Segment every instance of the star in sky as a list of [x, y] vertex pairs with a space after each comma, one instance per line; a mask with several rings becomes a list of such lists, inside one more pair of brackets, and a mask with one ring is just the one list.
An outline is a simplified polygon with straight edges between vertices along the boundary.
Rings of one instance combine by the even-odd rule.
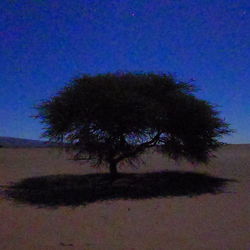
[[241, 16], [245, 16], [247, 13], [247, 11], [242, 11], [241, 14]]

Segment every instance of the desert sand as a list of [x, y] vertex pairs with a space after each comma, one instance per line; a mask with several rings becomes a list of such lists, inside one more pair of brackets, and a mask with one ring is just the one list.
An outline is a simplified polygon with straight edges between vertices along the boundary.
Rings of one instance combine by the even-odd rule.
[[235, 179], [226, 184], [222, 192], [214, 194], [210, 193], [203, 193], [199, 195], [174, 195], [166, 197], [154, 197], [147, 199], [121, 199], [91, 202], [86, 205], [70, 206], [65, 205], [54, 207], [41, 207], [8, 199], [3, 194], [5, 187], [26, 178], [63, 174], [79, 175], [95, 173], [106, 173], [106, 169], [95, 169], [86, 164], [70, 160], [68, 155], [55, 149], [44, 148], [22, 149], [0, 149], [0, 205], [0, 250], [20, 250], [89, 249], [111, 250], [115, 249], [130, 250], [169, 250], [250, 250], [250, 216], [249, 212], [250, 198], [249, 194], [250, 186], [249, 182], [250, 170], [250, 145], [228, 145], [216, 152], [217, 158], [213, 159], [208, 165], [193, 165], [184, 161], [176, 163], [156, 153], [144, 156], [145, 164], [138, 169], [134, 169], [123, 167], [118, 171], [130, 173], [147, 173], [164, 170], [187, 171], [197, 173], [203, 173], [222, 178]]

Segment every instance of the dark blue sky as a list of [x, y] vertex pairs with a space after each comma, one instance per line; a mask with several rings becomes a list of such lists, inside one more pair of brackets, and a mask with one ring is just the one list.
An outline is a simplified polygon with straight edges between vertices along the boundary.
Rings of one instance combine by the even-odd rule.
[[218, 105], [221, 112], [221, 117], [226, 119], [237, 132], [233, 136], [225, 137], [224, 141], [231, 143], [250, 143], [250, 69], [250, 0], [244, 0], [137, 0], [76, 0], [72, 1], [60, 0], [0, 0], [0, 136], [10, 136], [34, 139], [38, 139], [42, 131], [39, 121], [28, 117], [34, 113], [33, 105], [53, 95], [67, 83], [70, 79], [83, 73], [93, 74], [111, 72], [119, 70], [134, 71], [150, 71], [170, 73], [174, 73], [178, 79], [185, 80], [196, 79], [195, 84], [200, 90], [196, 95]]

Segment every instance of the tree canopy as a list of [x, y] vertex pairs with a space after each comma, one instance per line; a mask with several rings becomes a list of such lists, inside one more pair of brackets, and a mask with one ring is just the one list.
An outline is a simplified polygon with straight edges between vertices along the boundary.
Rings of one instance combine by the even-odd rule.
[[116, 174], [116, 165], [123, 160], [132, 161], [148, 149], [159, 145], [161, 152], [174, 159], [183, 157], [190, 161], [205, 162], [209, 161], [210, 153], [223, 144], [219, 140], [222, 136], [231, 132], [227, 123], [219, 117], [219, 113], [213, 105], [206, 101], [198, 98], [194, 95], [195, 89], [192, 84], [178, 81], [170, 75], [150, 73], [131, 73], [117, 74], [110, 73], [93, 76], [87, 75], [74, 79], [53, 97], [37, 105], [38, 113], [37, 117], [46, 125], [44, 136], [51, 140], [69, 143], [71, 149], [76, 150], [75, 159], [83, 159], [94, 160], [96, 164], [109, 164], [111, 173]]

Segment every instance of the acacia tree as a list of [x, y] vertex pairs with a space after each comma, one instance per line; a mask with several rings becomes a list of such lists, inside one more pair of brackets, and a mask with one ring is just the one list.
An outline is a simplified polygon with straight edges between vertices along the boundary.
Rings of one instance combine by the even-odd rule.
[[74, 79], [55, 96], [37, 106], [38, 112], [36, 118], [40, 118], [46, 126], [43, 135], [53, 141], [66, 143], [75, 153], [75, 160], [84, 159], [93, 160], [96, 165], [108, 164], [111, 176], [115, 178], [117, 173], [117, 164], [123, 161], [132, 162], [148, 149], [158, 145], [161, 153], [167, 154], [171, 158], [176, 159], [183, 157], [190, 161], [207, 162], [210, 157], [210, 153], [223, 144], [218, 139], [224, 135], [230, 133], [229, 125], [219, 118], [214, 106], [209, 103], [194, 96], [194, 87], [191, 83], [179, 82], [170, 75], [163, 74], [145, 73], [138, 74], [134, 73], [114, 74], [109, 73], [93, 76], [87, 75]]

